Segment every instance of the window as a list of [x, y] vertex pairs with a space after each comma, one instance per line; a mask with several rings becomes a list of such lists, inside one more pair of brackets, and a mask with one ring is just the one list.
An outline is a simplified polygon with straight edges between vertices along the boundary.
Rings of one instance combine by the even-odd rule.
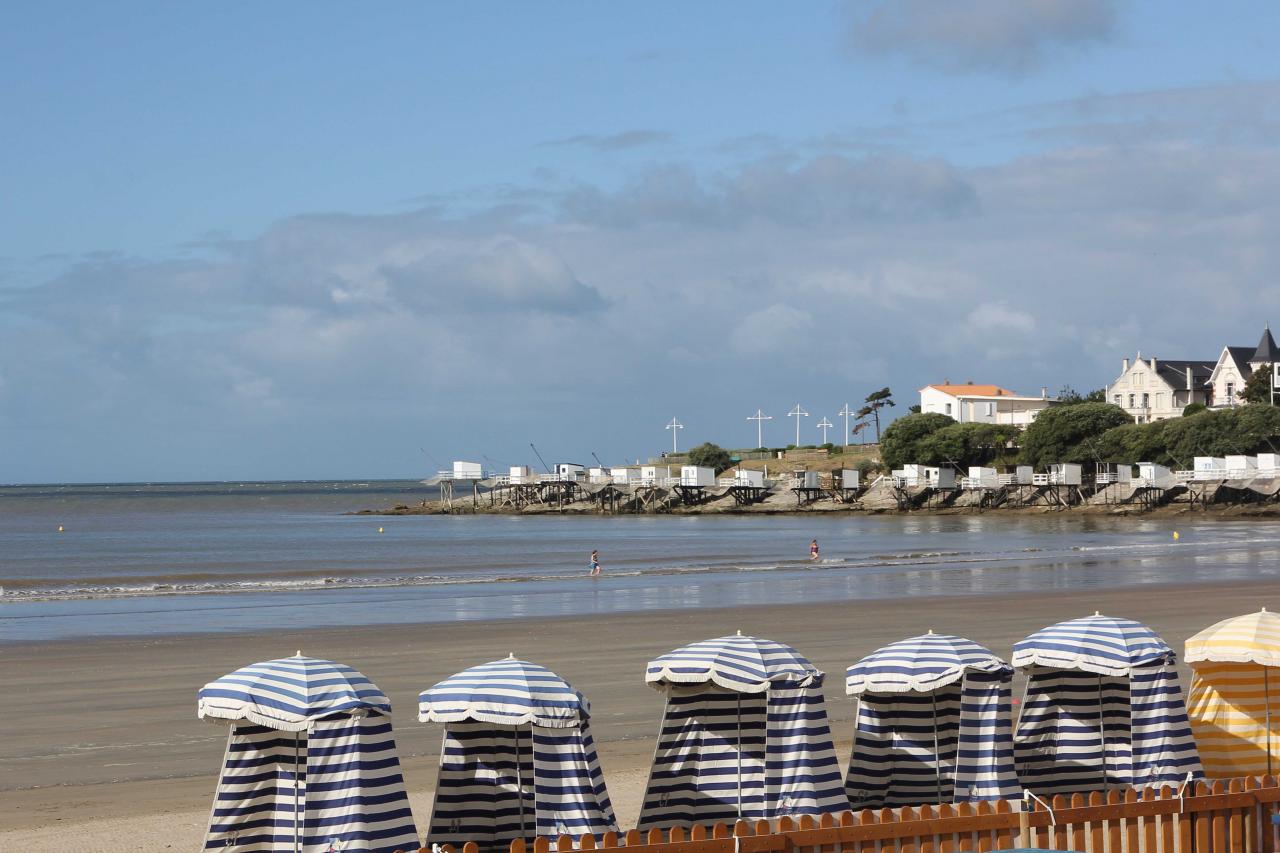
[[991, 402], [986, 403], [987, 409], [986, 413], [988, 417], [994, 416], [995, 412], [995, 403]]
[[1162, 392], [1156, 394], [1156, 409], [1164, 409], [1167, 407], [1166, 400], [1166, 395]]
[[1113, 401], [1116, 406], [1122, 406], [1122, 394], [1114, 394], [1113, 397]]
[[945, 403], [945, 414], [951, 417], [952, 413], [952, 403]]
[[1226, 385], [1226, 401], [1228, 405], [1234, 404], [1235, 383], [1229, 381]]
[[1142, 409], [1150, 409], [1150, 397], [1149, 393], [1142, 393]]
[[1128, 408], [1135, 408], [1135, 394], [1131, 393], [1128, 396]]

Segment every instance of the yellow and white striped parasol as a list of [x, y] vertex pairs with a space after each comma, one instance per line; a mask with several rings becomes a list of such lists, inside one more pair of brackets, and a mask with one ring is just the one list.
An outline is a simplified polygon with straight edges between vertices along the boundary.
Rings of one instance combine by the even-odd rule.
[[1207, 661], [1225, 663], [1252, 663], [1267, 667], [1280, 667], [1280, 614], [1267, 611], [1265, 607], [1257, 612], [1223, 620], [1189, 638], [1186, 643], [1184, 660], [1190, 664]]
[[1272, 720], [1280, 721], [1280, 707], [1273, 715], [1270, 685], [1275, 682], [1280, 693], [1280, 615], [1263, 609], [1257, 612], [1224, 620], [1196, 634], [1187, 641], [1184, 660], [1192, 666], [1193, 677], [1188, 706], [1188, 712], [1207, 776], [1220, 778], [1271, 773], [1280, 763], [1280, 755], [1276, 754], [1277, 735]]

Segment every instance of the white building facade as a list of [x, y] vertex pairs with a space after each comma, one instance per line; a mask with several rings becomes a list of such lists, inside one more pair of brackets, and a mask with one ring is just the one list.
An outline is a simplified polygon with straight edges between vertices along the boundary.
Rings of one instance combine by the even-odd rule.
[[981, 423], [1011, 425], [1024, 428], [1032, 422], [1039, 413], [1058, 401], [1048, 397], [1047, 389], [1043, 389], [1040, 396], [1024, 396], [995, 385], [970, 383], [955, 385], [945, 383], [929, 385], [919, 390], [921, 412], [943, 414], [961, 423]]

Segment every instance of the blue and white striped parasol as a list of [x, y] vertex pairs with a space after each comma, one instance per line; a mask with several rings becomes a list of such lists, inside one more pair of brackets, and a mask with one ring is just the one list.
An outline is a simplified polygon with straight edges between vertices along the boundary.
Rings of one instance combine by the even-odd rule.
[[1015, 737], [1015, 754], [1022, 786], [1044, 796], [1110, 787], [1175, 785], [1203, 774], [1175, 666], [1176, 654], [1148, 627], [1131, 620], [1096, 615], [1063, 622], [1034, 633], [1014, 646], [1013, 665], [1027, 672], [1028, 678]]
[[984, 647], [970, 640], [950, 635], [930, 633], [891, 643], [865, 657], [846, 670], [846, 691], [848, 695], [913, 693], [928, 693], [961, 680], [971, 671], [993, 675], [1011, 674], [1013, 668]]
[[528, 724], [549, 728], [573, 728], [589, 717], [589, 704], [582, 694], [549, 669], [511, 656], [506, 659], [478, 665], [453, 675], [421, 693], [419, 699], [419, 721], [424, 722], [455, 723], [470, 721], [509, 726]]
[[846, 692], [860, 698], [852, 754], [846, 778], [846, 791], [853, 809], [889, 807], [934, 802], [1010, 799], [1018, 792], [1012, 749], [1010, 685], [1013, 669], [987, 649], [965, 638], [930, 633], [885, 645], [847, 669]]
[[792, 647], [773, 641], [739, 634], [694, 643], [660, 656], [647, 664], [645, 682], [658, 689], [673, 685], [711, 684], [739, 693], [763, 693], [772, 686], [807, 687], [816, 681], [821, 683], [822, 673]]
[[350, 667], [327, 660], [304, 657], [299, 652], [296, 656], [257, 663], [239, 669], [205, 685], [198, 693], [198, 717], [249, 722], [280, 731], [305, 731], [317, 719], [336, 714], [358, 715], [371, 713], [389, 715], [392, 709], [388, 698], [360, 672]]
[[548, 668], [512, 657], [478, 665], [445, 679], [419, 695], [419, 721], [446, 724], [429, 839], [434, 844], [474, 841], [485, 851], [505, 851], [512, 840], [565, 834], [601, 836], [618, 828], [589, 728], [590, 706], [584, 696]]
[[777, 642], [738, 634], [691, 644], [652, 660], [646, 668], [645, 682], [668, 695], [656, 753], [637, 825], [641, 830], [712, 822], [838, 812], [848, 808], [822, 694], [823, 674], [793, 648]]
[[358, 670], [330, 661], [301, 656], [257, 663], [237, 670], [204, 686], [198, 693], [198, 716], [229, 725], [228, 741], [204, 849], [314, 853], [340, 849], [357, 853], [384, 853], [417, 847], [419, 841], [404, 785], [390, 719], [391, 707], [387, 697]]
[[1016, 668], [1044, 667], [1080, 671], [1112, 676], [1127, 676], [1134, 668], [1151, 666], [1174, 659], [1174, 652], [1151, 628], [1132, 620], [1109, 617], [1096, 613], [1092, 616], [1062, 622], [1037, 631], [1015, 645], [1011, 663]]

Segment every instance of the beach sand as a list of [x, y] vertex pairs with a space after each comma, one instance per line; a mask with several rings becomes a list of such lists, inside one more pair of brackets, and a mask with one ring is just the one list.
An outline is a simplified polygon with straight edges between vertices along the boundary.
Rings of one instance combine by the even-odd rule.
[[593, 729], [621, 826], [630, 827], [636, 818], [662, 709], [661, 696], [643, 684], [643, 664], [652, 657], [692, 641], [741, 631], [792, 644], [829, 674], [826, 694], [842, 762], [847, 760], [854, 703], [843, 695], [843, 668], [884, 644], [932, 629], [967, 636], [1007, 658], [1015, 641], [1050, 623], [1100, 612], [1147, 622], [1180, 652], [1185, 638], [1213, 622], [1270, 604], [1280, 607], [1280, 588], [1272, 581], [1074, 591], [1047, 591], [1026, 595], [930, 598], [629, 614], [612, 616], [224, 636], [174, 637], [0, 645], [0, 684], [4, 685], [5, 736], [0, 741], [0, 849], [39, 853], [63, 851], [199, 850], [225, 741], [225, 729], [195, 719], [195, 693], [203, 683], [246, 663], [295, 653], [335, 659], [361, 669], [389, 695], [407, 783], [420, 830], [427, 828], [441, 728], [416, 722], [417, 692], [465, 667], [513, 653], [552, 668], [589, 696], [593, 709]]

